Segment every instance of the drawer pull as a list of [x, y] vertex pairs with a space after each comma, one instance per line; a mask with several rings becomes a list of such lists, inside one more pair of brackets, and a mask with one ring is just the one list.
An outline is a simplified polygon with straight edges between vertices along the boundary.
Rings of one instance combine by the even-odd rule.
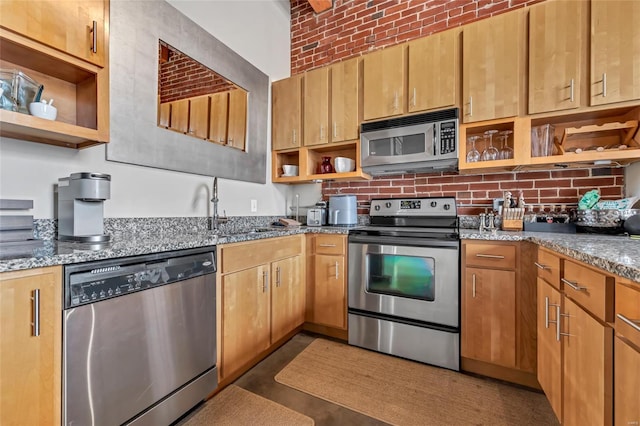
[[268, 279], [269, 274], [268, 271], [264, 271], [263, 274], [263, 281], [262, 290], [264, 294], [268, 289]]
[[506, 257], [502, 255], [480, 254], [476, 254], [476, 257], [484, 258], [499, 259], [503, 259]]
[[549, 326], [549, 298], [547, 297], [545, 297], [545, 326], [548, 330]]
[[549, 270], [552, 268], [546, 265], [541, 264], [537, 262], [534, 262], [535, 266], [539, 268], [540, 269], [545, 270]]
[[90, 48], [90, 49], [94, 54], [97, 53], [97, 21], [94, 20], [92, 23], [92, 27], [90, 31], [92, 34], [92, 44]]
[[319, 244], [319, 247], [336, 247], [336, 244]]
[[36, 337], [40, 335], [40, 289], [34, 289], [31, 298], [32, 302], [33, 320], [32, 325], [32, 335]]
[[562, 283], [563, 282], [573, 289], [577, 291], [587, 291], [588, 289], [587, 287], [578, 285], [578, 283], [567, 280], [563, 278], [561, 278]]
[[640, 332], [640, 320], [633, 320], [628, 318], [621, 314], [617, 314], [617, 318], [618, 318], [629, 325], [633, 328], [639, 332]]
[[280, 287], [281, 283], [281, 269], [278, 265], [278, 267], [276, 267], [276, 287]]
[[472, 297], [475, 298], [476, 296], [476, 274], [472, 274]]
[[335, 279], [338, 280], [339, 276], [339, 263], [337, 260], [335, 263]]

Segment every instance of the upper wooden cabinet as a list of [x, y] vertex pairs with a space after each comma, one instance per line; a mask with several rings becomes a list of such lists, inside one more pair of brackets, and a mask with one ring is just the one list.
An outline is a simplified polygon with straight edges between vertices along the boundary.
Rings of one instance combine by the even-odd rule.
[[585, 28], [588, 3], [583, 1], [563, 1], [551, 0], [532, 6], [529, 11], [529, 81], [528, 110], [530, 114], [576, 108], [580, 107], [582, 80], [582, 67], [585, 49]]
[[171, 102], [171, 116], [169, 129], [182, 133], [186, 134], [189, 130], [189, 109], [190, 103], [189, 99], [184, 99]]
[[209, 110], [210, 104], [208, 96], [202, 96], [189, 100], [189, 117], [188, 134], [201, 139], [207, 139], [208, 135], [209, 115]]
[[330, 94], [329, 90], [330, 84], [330, 67], [323, 67], [304, 73], [304, 146], [310, 145], [325, 144], [329, 142], [329, 112]]
[[369, 120], [405, 114], [405, 94], [406, 74], [405, 69], [406, 45], [402, 44], [396, 46], [379, 50], [363, 56], [363, 72], [364, 76], [363, 99], [363, 120]]
[[210, 106], [209, 129], [209, 134], [208, 139], [213, 142], [225, 145], [227, 134], [228, 112], [229, 105], [227, 92], [221, 92], [210, 95]]
[[61, 417], [62, 375], [61, 371], [62, 323], [62, 269], [59, 266], [4, 273], [0, 274], [0, 310], [1, 314], [0, 331], [0, 425], [60, 425]]
[[524, 75], [525, 30], [523, 10], [517, 10], [472, 23], [463, 27], [463, 70], [462, 74], [464, 111], [463, 122], [474, 122], [519, 115]]
[[300, 147], [302, 139], [302, 119], [303, 115], [302, 100], [302, 87], [303, 75], [297, 75], [292, 77], [274, 82], [272, 85], [272, 149], [277, 150]]
[[227, 146], [244, 151], [246, 146], [247, 109], [247, 92], [240, 89], [230, 90], [228, 94], [228, 113]]
[[3, 0], [0, 4], [0, 26], [25, 36], [31, 39], [99, 66], [105, 66], [105, 15], [109, 10], [104, 6], [108, 1], [103, 1], [11, 0]]
[[361, 62], [359, 58], [343, 61], [333, 65], [330, 67], [331, 77], [331, 95], [330, 99], [331, 105], [331, 126], [330, 133], [332, 142], [338, 142], [355, 140], [359, 138], [359, 128], [362, 117], [361, 90], [362, 83]]
[[590, 105], [600, 105], [640, 99], [640, 24], [640, 2], [624, 0], [591, 0], [591, 61], [590, 84]]
[[450, 107], [458, 104], [460, 80], [460, 47], [461, 29], [457, 28], [428, 36], [408, 43], [408, 109], [410, 113], [439, 108]]

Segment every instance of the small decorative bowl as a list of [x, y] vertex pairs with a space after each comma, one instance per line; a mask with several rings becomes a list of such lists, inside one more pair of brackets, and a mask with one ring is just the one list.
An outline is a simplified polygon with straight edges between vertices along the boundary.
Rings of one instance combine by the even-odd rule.
[[52, 105], [50, 105], [44, 102], [33, 102], [29, 104], [29, 111], [31, 115], [41, 118], [49, 120], [55, 120], [57, 116], [57, 109]]

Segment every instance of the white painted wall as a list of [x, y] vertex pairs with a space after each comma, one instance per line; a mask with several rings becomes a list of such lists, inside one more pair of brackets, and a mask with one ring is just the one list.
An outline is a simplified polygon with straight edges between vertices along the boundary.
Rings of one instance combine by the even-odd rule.
[[[82, 150], [75, 150], [0, 137], [0, 199], [34, 199], [34, 208], [30, 213], [36, 218], [54, 218], [54, 186], [60, 178], [75, 172], [89, 171], [112, 174], [111, 199], [105, 202], [105, 217], [149, 217], [202, 216], [210, 213], [210, 205], [212, 178], [105, 161], [105, 147], [95, 147]], [[290, 75], [290, 16], [288, 0], [262, 0], [258, 1], [230, 0], [170, 0], [171, 4], [208, 31], [270, 77], [272, 82]], [[265, 185], [227, 180], [219, 180], [219, 209], [229, 215], [255, 215], [249, 211], [251, 198], [258, 200], [258, 215], [283, 215], [291, 203], [296, 189], [270, 183]], [[268, 155], [267, 181], [270, 182], [270, 159]]]
[[640, 162], [629, 165], [625, 170], [625, 189], [626, 197], [630, 197], [635, 196], [640, 197]]

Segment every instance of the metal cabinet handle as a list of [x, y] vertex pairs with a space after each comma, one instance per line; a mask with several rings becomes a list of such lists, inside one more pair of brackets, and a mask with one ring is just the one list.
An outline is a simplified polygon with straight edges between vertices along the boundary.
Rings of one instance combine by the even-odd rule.
[[339, 277], [339, 263], [337, 260], [335, 263], [335, 279], [337, 280]]
[[469, 96], [469, 111], [468, 116], [472, 116], [473, 114], [473, 103], [472, 96]]
[[561, 314], [560, 311], [560, 305], [555, 305], [556, 307], [556, 316], [557, 314], [556, 323], [556, 341], [560, 341], [561, 336], [567, 337], [574, 336], [576, 336], [569, 333], [561, 333], [560, 328], [560, 317], [572, 317], [568, 314]]
[[549, 299], [546, 295], [545, 298], [545, 328], [549, 329]]
[[505, 257], [506, 256], [499, 255], [481, 254], [476, 254], [476, 257], [484, 258], [499, 259], [504, 259]]
[[395, 112], [398, 108], [398, 92], [396, 91], [394, 91], [394, 96], [393, 109]]
[[566, 278], [561, 278], [562, 283], [563, 282], [573, 289], [577, 291], [586, 291], [588, 288], [584, 286], [580, 286], [577, 282], [573, 282], [565, 279]]
[[233, 146], [233, 138], [229, 138], [227, 142], [228, 145]]
[[324, 140], [324, 127], [322, 124], [320, 127], [320, 134], [319, 138], [320, 140]]
[[549, 266], [544, 265], [537, 262], [534, 262], [534, 265], [540, 269], [544, 270], [551, 269]]
[[602, 96], [605, 97], [606, 97], [607, 90], [607, 86], [606, 73], [603, 73], [602, 81], [603, 89]]
[[36, 337], [40, 335], [40, 289], [34, 289], [31, 298], [32, 302], [32, 310], [33, 314], [32, 331], [32, 335]]
[[296, 131], [294, 128], [292, 131], [292, 143], [295, 144], [296, 142]]
[[571, 78], [569, 87], [570, 89], [570, 95], [569, 100], [572, 104], [574, 101], [574, 79], [572, 79]]
[[472, 297], [475, 298], [476, 296], [476, 273], [472, 274]]
[[276, 267], [276, 287], [280, 287], [281, 283], [281, 269], [278, 265], [278, 267]]
[[416, 98], [417, 92], [415, 86], [413, 89], [411, 105], [414, 107], [416, 106], [417, 99]]
[[336, 138], [337, 136], [337, 122], [334, 122], [333, 125], [333, 137]]
[[225, 142], [224, 138], [220, 138], [219, 141], [219, 143], [224, 144]]
[[268, 278], [269, 274], [268, 271], [263, 271], [263, 284], [262, 289], [263, 293], [267, 291], [268, 289]]
[[97, 21], [94, 20], [92, 24], [92, 28], [90, 31], [92, 34], [92, 44], [90, 48], [90, 49], [93, 53], [97, 53]]
[[640, 320], [633, 320], [628, 318], [621, 314], [617, 314], [617, 318], [618, 318], [629, 325], [637, 331], [640, 332], [640, 325], [637, 323], [640, 323]]
[[319, 247], [336, 247], [336, 244], [319, 244]]

